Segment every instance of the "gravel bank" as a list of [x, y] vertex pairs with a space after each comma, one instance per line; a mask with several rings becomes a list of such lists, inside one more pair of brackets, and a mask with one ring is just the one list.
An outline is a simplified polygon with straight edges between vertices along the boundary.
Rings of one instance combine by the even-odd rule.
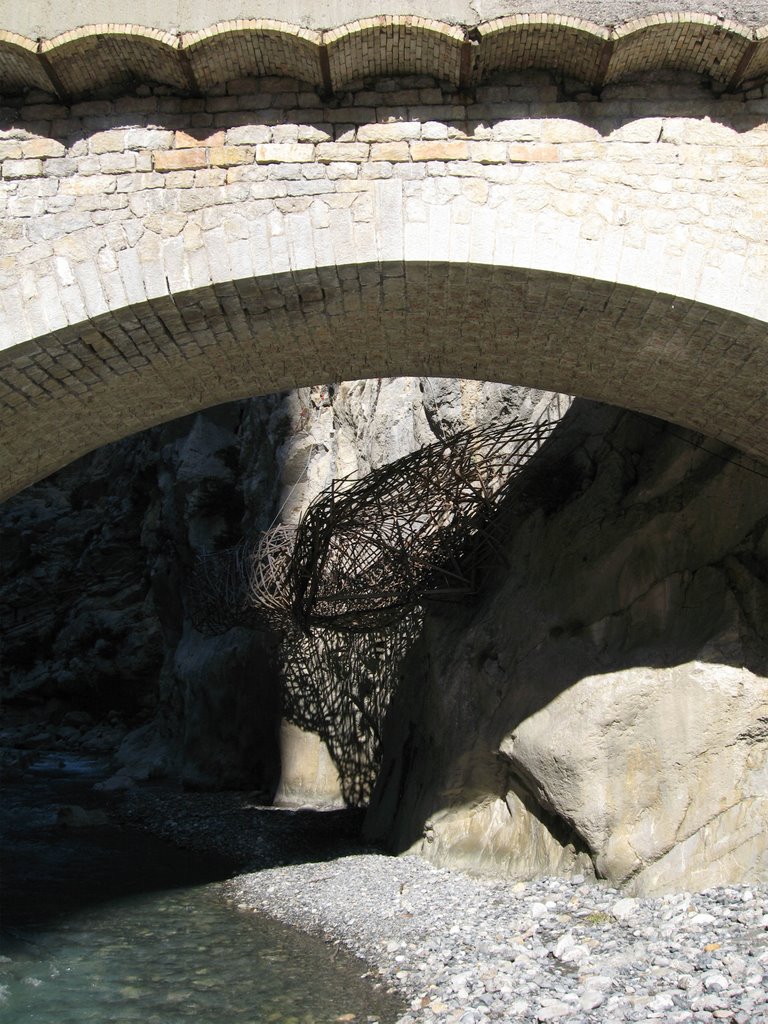
[[188, 795], [139, 792], [129, 797], [125, 816], [187, 845], [229, 853], [247, 871], [228, 883], [232, 899], [242, 908], [250, 908], [345, 945], [368, 963], [370, 971], [405, 993], [411, 1008], [400, 1024], [483, 1024], [488, 1021], [584, 1024], [661, 1021], [665, 1024], [726, 1021], [735, 1024], [768, 1024], [768, 887], [728, 887], [697, 894], [682, 893], [657, 898], [627, 899], [614, 889], [577, 879], [550, 879], [521, 883], [477, 878], [433, 867], [416, 857], [394, 858], [359, 849], [350, 818], [260, 809], [239, 794]]

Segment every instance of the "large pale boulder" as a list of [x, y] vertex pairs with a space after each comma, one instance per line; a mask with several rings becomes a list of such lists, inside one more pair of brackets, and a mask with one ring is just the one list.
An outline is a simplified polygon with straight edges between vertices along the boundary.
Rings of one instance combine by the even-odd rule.
[[344, 802], [338, 770], [334, 764], [326, 745], [317, 734], [302, 729], [290, 722], [283, 721], [280, 732], [280, 778], [274, 801], [277, 806], [292, 807], [310, 806], [328, 808], [339, 808], [344, 806]]
[[745, 668], [695, 661], [675, 667], [641, 667], [585, 678], [525, 721], [501, 742], [499, 749], [509, 760], [510, 768], [528, 779], [540, 804], [566, 819], [593, 852], [596, 872], [641, 892], [684, 886], [704, 887], [768, 875], [768, 845], [764, 836], [768, 817], [768, 681]]

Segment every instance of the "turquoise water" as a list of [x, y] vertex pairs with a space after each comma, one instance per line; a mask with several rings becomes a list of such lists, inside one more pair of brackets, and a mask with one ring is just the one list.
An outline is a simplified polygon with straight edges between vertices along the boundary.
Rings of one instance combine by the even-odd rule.
[[0, 946], [0, 1020], [7, 1023], [112, 1024], [139, 1020], [151, 1024], [247, 1022], [251, 1024], [324, 1024], [340, 1020], [393, 1022], [404, 1009], [399, 1001], [372, 986], [360, 961], [318, 940], [246, 911], [238, 911], [225, 901], [223, 879], [230, 870], [222, 861], [201, 860], [144, 835], [111, 829], [64, 830], [54, 825], [55, 807], [77, 790], [70, 770], [53, 777], [49, 771], [3, 790], [3, 910]]

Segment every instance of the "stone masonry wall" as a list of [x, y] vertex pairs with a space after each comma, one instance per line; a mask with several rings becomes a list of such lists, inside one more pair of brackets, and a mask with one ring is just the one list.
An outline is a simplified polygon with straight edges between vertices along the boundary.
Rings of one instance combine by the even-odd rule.
[[4, 253], [0, 257], [2, 373], [0, 400], [6, 418], [2, 493], [9, 493], [103, 442], [219, 401], [323, 380], [416, 373], [515, 381], [614, 402], [707, 431], [764, 458], [768, 453], [765, 417], [768, 246], [764, 197], [768, 183], [768, 97], [763, 86], [720, 96], [705, 78], [675, 71], [641, 75], [595, 92], [561, 75], [530, 72], [503, 75], [469, 94], [424, 76], [359, 81], [330, 101], [321, 101], [316, 90], [287, 79], [240, 80], [212, 88], [201, 99], [172, 95], [170, 88], [142, 86], [132, 95], [65, 105], [34, 91], [2, 108], [0, 204]]

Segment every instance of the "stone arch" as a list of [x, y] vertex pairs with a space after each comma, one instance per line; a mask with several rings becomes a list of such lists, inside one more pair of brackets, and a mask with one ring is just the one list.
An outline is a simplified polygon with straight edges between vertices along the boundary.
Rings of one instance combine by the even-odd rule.
[[218, 23], [204, 30], [182, 36], [182, 50], [189, 63], [193, 80], [197, 88], [205, 90], [232, 79], [274, 75], [283, 75], [320, 87], [324, 84], [319, 57], [322, 34], [273, 20], [255, 19]]
[[324, 34], [324, 43], [327, 48], [332, 88], [338, 89], [353, 80], [373, 75], [392, 74], [410, 74], [433, 75], [457, 85], [461, 80], [465, 33], [461, 28], [425, 18], [388, 16], [366, 19], [346, 25]]
[[210, 283], [204, 287], [147, 297], [24, 343], [7, 372], [3, 492], [9, 494], [98, 445], [152, 425], [223, 401], [328, 380], [403, 375], [469, 377], [522, 383], [608, 402], [666, 418], [730, 442], [759, 457], [768, 458], [768, 432], [763, 414], [768, 367], [765, 323], [699, 302], [575, 274], [470, 262], [387, 260], [311, 267]]
[[[411, 373], [485, 378], [539, 386], [620, 404], [697, 428], [764, 459], [768, 456], [764, 419], [768, 378], [768, 247], [765, 236], [768, 138], [763, 97], [717, 97], [694, 76], [662, 80], [650, 100], [644, 80], [611, 86], [600, 103], [563, 97], [548, 74], [515, 72], [470, 96], [447, 84], [368, 81], [329, 104], [290, 79], [245, 80], [196, 100], [146, 88], [137, 95], [64, 107], [54, 101], [20, 104], [0, 141], [3, 252], [0, 261], [0, 397], [4, 410], [4, 493], [10, 493], [97, 445], [171, 417], [235, 397], [335, 379]], [[686, 116], [664, 112], [670, 85], [683, 90]]]
[[478, 27], [479, 45], [474, 74], [479, 80], [498, 71], [521, 70], [528, 68], [550, 68], [591, 84], [596, 83], [601, 76], [611, 34], [609, 30], [575, 18], [560, 18], [550, 15], [533, 15], [521, 14], [498, 18]]
[[137, 82], [158, 81], [180, 89], [189, 88], [189, 83], [175, 46], [176, 40], [170, 33], [137, 25], [102, 25], [74, 29], [52, 39], [43, 41], [40, 47], [40, 61], [51, 78], [56, 91], [68, 96], [86, 95], [93, 91], [119, 92]]

